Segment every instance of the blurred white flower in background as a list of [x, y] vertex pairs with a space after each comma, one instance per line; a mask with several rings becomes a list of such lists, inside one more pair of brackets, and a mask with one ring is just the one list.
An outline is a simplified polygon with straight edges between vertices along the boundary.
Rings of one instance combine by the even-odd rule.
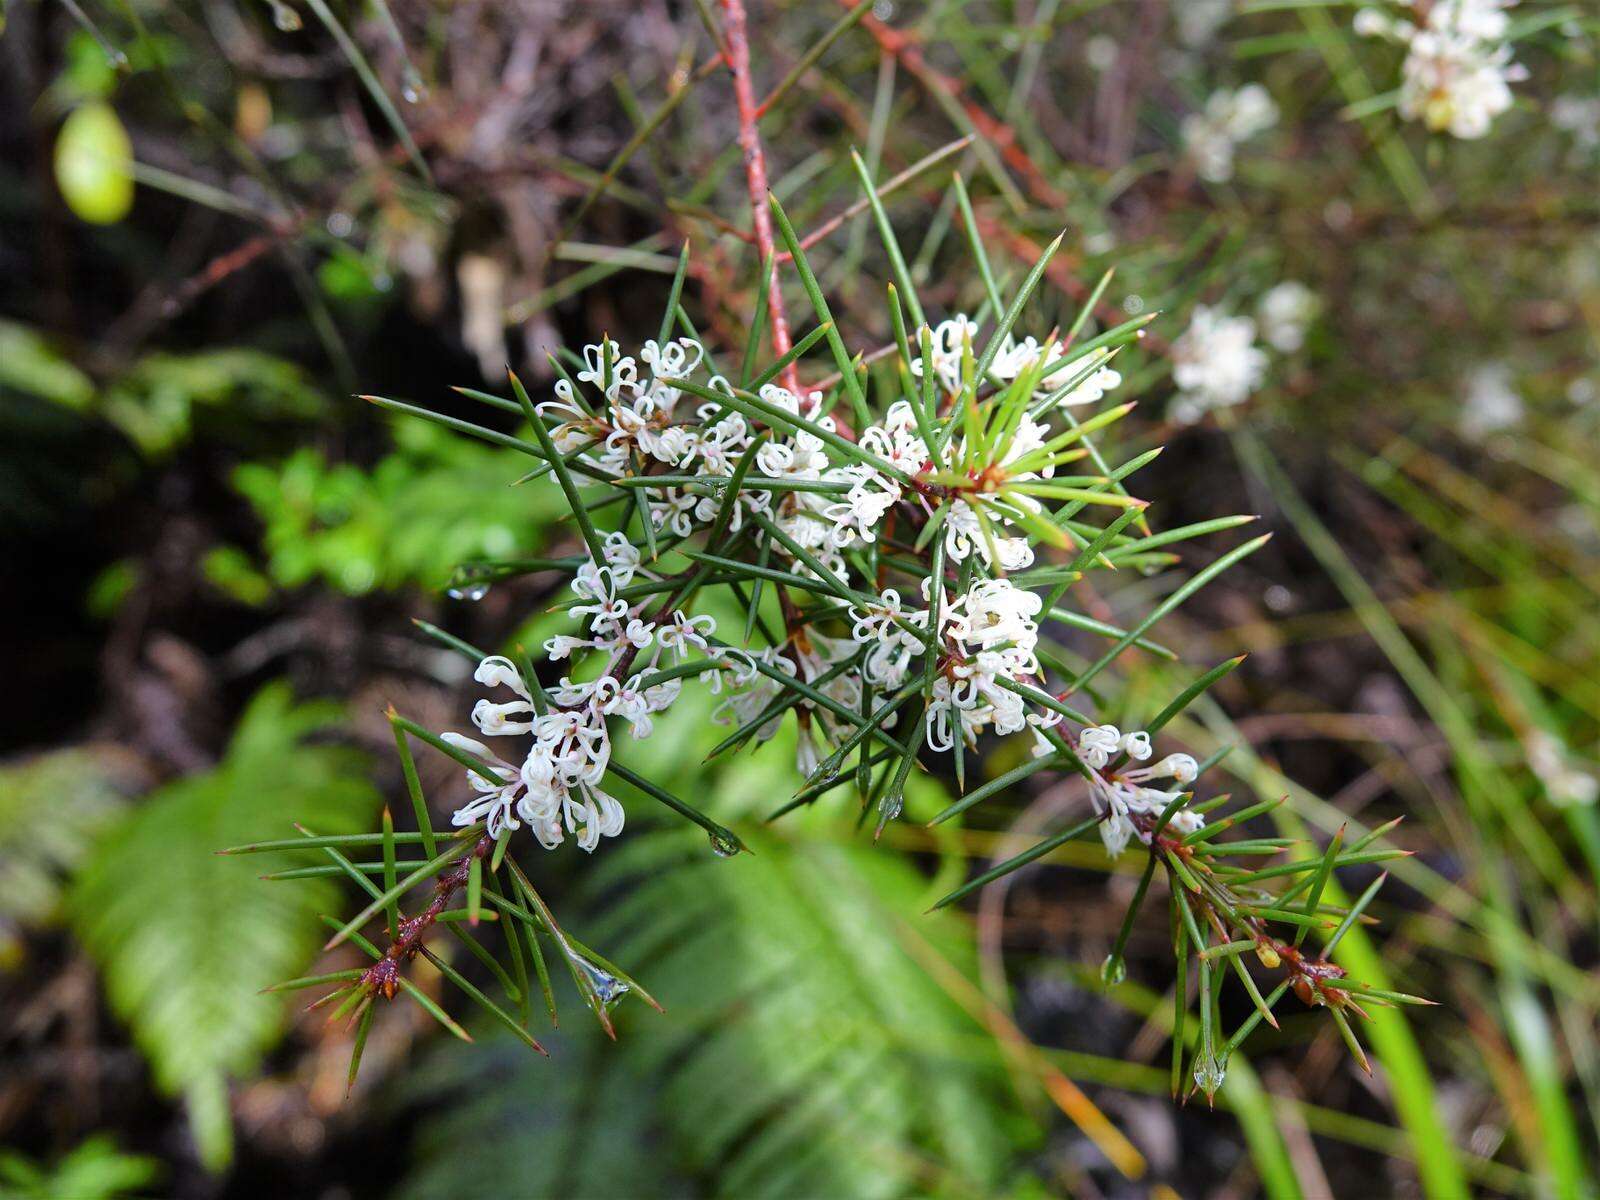
[[1268, 355], [1256, 345], [1256, 323], [1250, 318], [1229, 315], [1218, 307], [1197, 305], [1187, 331], [1173, 344], [1174, 380], [1180, 392], [1171, 412], [1172, 418], [1182, 424], [1193, 423], [1212, 410], [1241, 404], [1262, 381]]
[[1576, 151], [1591, 152], [1600, 148], [1600, 96], [1563, 96], [1554, 100], [1549, 109], [1551, 125], [1571, 135]]
[[1181, 136], [1200, 176], [1210, 182], [1225, 182], [1233, 177], [1235, 151], [1239, 144], [1271, 128], [1278, 121], [1278, 109], [1265, 88], [1257, 84], [1248, 84], [1236, 91], [1218, 90], [1209, 97], [1202, 112], [1185, 116], [1181, 126]]
[[1480, 365], [1468, 375], [1459, 422], [1460, 431], [1469, 438], [1479, 438], [1517, 426], [1523, 419], [1525, 412], [1523, 400], [1511, 384], [1511, 372], [1504, 363], [1494, 362]]
[[1192, 49], [1204, 46], [1213, 40], [1220, 28], [1231, 18], [1233, 10], [1233, 0], [1185, 0], [1180, 4], [1174, 5], [1176, 26], [1179, 38], [1183, 45]]
[[1536, 730], [1524, 740], [1528, 765], [1542, 783], [1551, 802], [1559, 806], [1592, 805], [1600, 798], [1600, 778], [1571, 764], [1569, 751], [1560, 740], [1542, 730]]
[[1116, 63], [1119, 53], [1119, 46], [1115, 39], [1105, 34], [1099, 34], [1089, 37], [1084, 45], [1085, 58], [1089, 66], [1096, 71], [1103, 72], [1112, 68]]
[[1282, 353], [1293, 353], [1302, 347], [1308, 327], [1320, 309], [1320, 300], [1308, 286], [1296, 281], [1283, 281], [1267, 291], [1258, 302], [1257, 315], [1262, 336], [1267, 343]]
[[1407, 120], [1422, 120], [1432, 132], [1448, 132], [1459, 139], [1479, 139], [1488, 132], [1494, 118], [1513, 106], [1510, 84], [1528, 77], [1525, 68], [1512, 61], [1512, 48], [1504, 40], [1510, 22], [1505, 11], [1518, 0], [1437, 0], [1426, 8], [1421, 25], [1378, 8], [1360, 9], [1353, 20], [1357, 35], [1389, 38], [1407, 46], [1398, 101], [1399, 113]]

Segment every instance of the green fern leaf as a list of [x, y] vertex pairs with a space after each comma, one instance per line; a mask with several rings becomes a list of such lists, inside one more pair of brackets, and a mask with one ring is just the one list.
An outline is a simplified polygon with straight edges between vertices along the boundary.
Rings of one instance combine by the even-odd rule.
[[280, 1033], [285, 1009], [281, 997], [258, 995], [261, 988], [299, 971], [317, 950], [317, 913], [334, 909], [341, 897], [332, 880], [279, 889], [260, 884], [261, 862], [215, 855], [220, 847], [283, 833], [297, 819], [325, 833], [354, 831], [370, 818], [378, 802], [362, 755], [345, 747], [306, 744], [305, 737], [335, 719], [338, 710], [326, 705], [294, 705], [285, 684], [264, 688], [242, 717], [224, 762], [213, 771], [162, 787], [86, 864], [70, 901], [77, 936], [101, 965], [111, 1007], [128, 1023], [163, 1092], [186, 1097], [203, 1160], [214, 1170], [226, 1165], [231, 1151], [225, 1079], [249, 1072]]
[[440, 1114], [425, 1121], [406, 1200], [473, 1194], [597, 1197], [652, 1194], [876, 1197], [996, 1194], [1032, 1132], [1008, 1093], [996, 1045], [921, 966], [912, 939], [966, 973], [971, 953], [957, 917], [921, 917], [927, 881], [902, 860], [868, 846], [756, 836], [735, 865], [710, 857], [699, 834], [676, 830], [643, 836], [614, 856], [603, 886], [627, 895], [593, 936], [640, 974], [668, 1008], [666, 1021], [626, 1008], [615, 1014], [624, 1029], [618, 1046], [573, 1035], [551, 1061], [533, 1061], [507, 1043], [446, 1050], [426, 1089]]
[[23, 953], [18, 928], [48, 924], [56, 919], [63, 889], [63, 881], [87, 856], [97, 840], [122, 817], [125, 805], [120, 779], [130, 773], [116, 755], [92, 748], [60, 750], [0, 770], [0, 969], [16, 966]]

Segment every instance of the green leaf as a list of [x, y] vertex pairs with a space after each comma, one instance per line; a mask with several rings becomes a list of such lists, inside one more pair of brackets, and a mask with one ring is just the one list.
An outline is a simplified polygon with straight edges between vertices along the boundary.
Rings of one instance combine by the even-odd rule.
[[[751, 834], [754, 854], [725, 865], [706, 858], [698, 834], [671, 831], [633, 839], [596, 864], [595, 888], [620, 897], [597, 936], [650, 979], [678, 1017], [609, 1044], [587, 1024], [551, 1044], [562, 1071], [529, 1056], [506, 1057], [508, 1039], [440, 1053], [412, 1175], [398, 1193], [401, 1200], [430, 1200], [467, 1194], [605, 1196], [716, 1194], [759, 1200], [793, 1196], [1002, 1195], [1012, 1152], [1038, 1136], [1008, 1093], [1000, 1047], [925, 964], [940, 961], [962, 986], [973, 987], [974, 957], [962, 925], [947, 914], [910, 921], [926, 882], [908, 863], [864, 846]], [[746, 758], [720, 786], [771, 791], [773, 772]], [[482, 1138], [489, 1128], [517, 1130], [516, 1137]]]
[[87, 864], [70, 896], [75, 932], [103, 971], [108, 1000], [151, 1064], [156, 1086], [168, 1095], [186, 1095], [208, 1165], [219, 1170], [228, 1159], [226, 1078], [249, 1074], [282, 1031], [284, 1004], [260, 990], [302, 970], [315, 954], [317, 914], [339, 904], [341, 887], [334, 881], [314, 880], [289, 886], [261, 884], [258, 863], [214, 853], [222, 845], [259, 839], [298, 818], [324, 829], [357, 829], [374, 818], [377, 802], [364, 756], [348, 748], [303, 740], [335, 719], [338, 711], [325, 705], [295, 705], [285, 684], [263, 688], [243, 715], [226, 756], [218, 768], [157, 790]]
[[769, 202], [783, 240], [801, 277], [802, 283], [819, 321], [827, 327], [827, 339], [841, 377], [842, 384], [851, 402], [858, 428], [864, 428], [871, 423], [871, 417], [854, 365], [835, 324], [827, 302], [788, 218], [776, 196], [770, 195]]

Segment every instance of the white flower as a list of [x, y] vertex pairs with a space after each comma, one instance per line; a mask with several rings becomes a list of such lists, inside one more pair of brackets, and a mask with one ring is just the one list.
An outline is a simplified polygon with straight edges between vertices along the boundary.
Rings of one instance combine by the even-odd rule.
[[477, 796], [454, 812], [451, 823], [457, 827], [471, 826], [481, 821], [486, 822], [487, 835], [498, 840], [503, 830], [515, 830], [521, 826], [513, 812], [524, 787], [519, 770], [492, 753], [483, 743], [453, 732], [441, 734], [442, 740], [479, 758], [503, 781], [498, 786], [470, 767], [466, 772], [467, 780]]
[[1258, 84], [1248, 84], [1236, 91], [1218, 90], [1209, 97], [1202, 112], [1186, 116], [1180, 126], [1181, 136], [1200, 176], [1210, 182], [1225, 182], [1232, 178], [1235, 150], [1239, 144], [1269, 129], [1278, 121], [1278, 110], [1267, 91]]
[[1510, 108], [1514, 100], [1508, 83], [1525, 78], [1525, 72], [1512, 61], [1509, 45], [1493, 45], [1460, 33], [1429, 30], [1413, 37], [1403, 67], [1398, 111], [1407, 119], [1422, 119], [1432, 132], [1448, 132], [1460, 139], [1476, 139], [1486, 135], [1494, 118]]
[[1381, 37], [1396, 36], [1396, 20], [1382, 11], [1374, 8], [1362, 8], [1355, 14], [1352, 25], [1353, 30], [1359, 37]]
[[1257, 313], [1262, 335], [1268, 344], [1280, 352], [1291, 353], [1299, 350], [1304, 343], [1307, 328], [1317, 313], [1319, 304], [1316, 294], [1303, 284], [1296, 281], [1283, 281], [1264, 293], [1258, 304]]
[[476, 681], [489, 687], [508, 686], [518, 695], [518, 700], [502, 703], [495, 703], [485, 699], [478, 701], [472, 712], [473, 721], [483, 733], [489, 736], [503, 736], [529, 733], [533, 730], [534, 710], [531, 694], [515, 666], [506, 657], [492, 656], [482, 660], [474, 675]]
[[1197, 306], [1186, 331], [1173, 346], [1174, 380], [1183, 395], [1180, 399], [1193, 403], [1201, 413], [1210, 409], [1236, 405], [1244, 401], [1262, 380], [1267, 362], [1266, 354], [1255, 345], [1256, 323], [1248, 318], [1228, 315], [1215, 307]]
[[[1034, 562], [1034, 552], [1025, 537], [1007, 537], [995, 530], [996, 520], [990, 519], [990, 536], [985, 536], [976, 510], [965, 500], [958, 499], [952, 502], [948, 510], [944, 526], [945, 553], [955, 562], [963, 562], [976, 551], [991, 566], [1007, 571], [1024, 570]], [[993, 505], [985, 507], [986, 514], [996, 512]]]
[[1454, 33], [1484, 41], [1494, 41], [1504, 38], [1508, 30], [1509, 18], [1505, 9], [1515, 6], [1518, 0], [1435, 0], [1428, 11], [1426, 25], [1430, 29]]
[[1535, 730], [1525, 741], [1528, 765], [1541, 782], [1551, 802], [1559, 806], [1592, 805], [1600, 798], [1600, 777], [1571, 765], [1567, 749], [1558, 739], [1542, 730]]
[[[973, 344], [978, 332], [978, 325], [964, 314], [956, 315], [931, 329], [931, 364], [924, 364], [921, 354], [912, 358], [910, 368], [912, 375], [920, 380], [929, 369], [948, 392], [959, 392], [962, 387], [962, 361], [965, 350], [969, 349], [975, 359], [982, 348]], [[921, 345], [913, 342], [914, 349]]]
[[[1149, 843], [1148, 821], [1143, 829], [1134, 817], [1156, 817], [1183, 793], [1179, 790], [1166, 790], [1145, 786], [1153, 780], [1170, 778], [1182, 786], [1194, 782], [1199, 766], [1189, 754], [1171, 754], [1151, 766], [1110, 768], [1113, 757], [1121, 753], [1138, 762], [1149, 758], [1153, 753], [1148, 733], [1134, 730], [1124, 735], [1114, 724], [1085, 728], [1079, 735], [1077, 756], [1091, 771], [1091, 796], [1097, 812], [1102, 815], [1100, 831], [1109, 856], [1116, 858], [1134, 837]], [[1181, 807], [1169, 819], [1167, 828], [1175, 836], [1183, 836], [1204, 826], [1203, 816]]]
[[[713, 720], [720, 724], [746, 725], [767, 709], [783, 690], [781, 685], [767, 674], [752, 671], [743, 678], [735, 677], [735, 689], [712, 713]], [[793, 661], [774, 647], [769, 647], [754, 655], [747, 655], [753, 667], [757, 661], [769, 668], [791, 675], [796, 673]], [[781, 713], [763, 724], [753, 735], [757, 742], [766, 741], [776, 734], [783, 720]]]
[[1003, 579], [977, 580], [966, 593], [941, 606], [938, 646], [944, 655], [925, 716], [927, 744], [936, 751], [951, 749], [957, 736], [970, 745], [989, 726], [998, 736], [1024, 731], [1031, 723], [1036, 729], [1058, 724], [1059, 716], [1053, 712], [1043, 716], [1028, 713], [1022, 697], [1004, 683], [1021, 683], [1041, 670], [1035, 653], [1038, 631], [1033, 619], [1042, 608], [1042, 598]]
[[1557, 97], [1550, 105], [1549, 118], [1552, 125], [1570, 134], [1577, 149], [1584, 151], [1592, 151], [1600, 147], [1600, 96], [1572, 96]]
[[707, 638], [715, 634], [716, 622], [711, 616], [704, 614], [689, 617], [675, 610], [670, 616], [657, 627], [656, 639], [662, 649], [672, 654], [676, 662], [682, 660], [687, 650], [692, 647], [704, 653], [709, 653], [710, 647]]
[[1037, 629], [1033, 622], [1042, 607], [1042, 597], [1019, 588], [1006, 578], [975, 582], [965, 597], [962, 635], [965, 641], [985, 650], [1007, 643], [1024, 648], [1030, 654], [1037, 640]]
[[1512, 386], [1510, 369], [1505, 364], [1496, 362], [1479, 365], [1468, 377], [1458, 424], [1465, 437], [1478, 438], [1518, 426], [1524, 417], [1524, 405], [1521, 397]]
[[1192, 49], [1201, 47], [1212, 41], [1218, 31], [1232, 16], [1233, 0], [1183, 0], [1173, 7], [1179, 38], [1183, 45]]
[[1100, 401], [1107, 393], [1122, 384], [1122, 375], [1107, 364], [1112, 355], [1110, 350], [1100, 346], [1081, 358], [1065, 364], [1045, 377], [1041, 384], [1041, 391], [1048, 393], [1063, 387], [1082, 376], [1057, 402], [1059, 408], [1075, 407]]
[[1097, 72], [1103, 72], [1111, 69], [1116, 63], [1119, 53], [1119, 48], [1115, 39], [1105, 34], [1097, 34], [1088, 38], [1084, 44], [1085, 58], [1089, 66]]
[[1391, 38], [1407, 45], [1398, 100], [1399, 113], [1407, 120], [1421, 119], [1432, 132], [1447, 132], [1464, 140], [1484, 137], [1494, 118], [1510, 108], [1514, 100], [1508, 84], [1527, 78], [1526, 70], [1512, 61], [1512, 47], [1504, 41], [1510, 24], [1506, 11], [1517, 0], [1433, 0], [1420, 26], [1371, 8], [1358, 11], [1353, 27], [1359, 35]]
[[1085, 728], [1079, 735], [1078, 755], [1086, 765], [1096, 769], [1104, 768], [1113, 756], [1118, 752], [1122, 738], [1121, 731], [1114, 724]]

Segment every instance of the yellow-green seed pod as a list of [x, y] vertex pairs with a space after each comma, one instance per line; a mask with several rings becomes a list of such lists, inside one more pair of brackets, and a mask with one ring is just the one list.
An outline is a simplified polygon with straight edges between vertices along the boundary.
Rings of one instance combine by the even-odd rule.
[[97, 224], [112, 224], [124, 219], [133, 204], [132, 147], [128, 134], [114, 110], [103, 102], [88, 102], [73, 110], [62, 126], [55, 145], [54, 166], [58, 187], [70, 210], [82, 220]]

